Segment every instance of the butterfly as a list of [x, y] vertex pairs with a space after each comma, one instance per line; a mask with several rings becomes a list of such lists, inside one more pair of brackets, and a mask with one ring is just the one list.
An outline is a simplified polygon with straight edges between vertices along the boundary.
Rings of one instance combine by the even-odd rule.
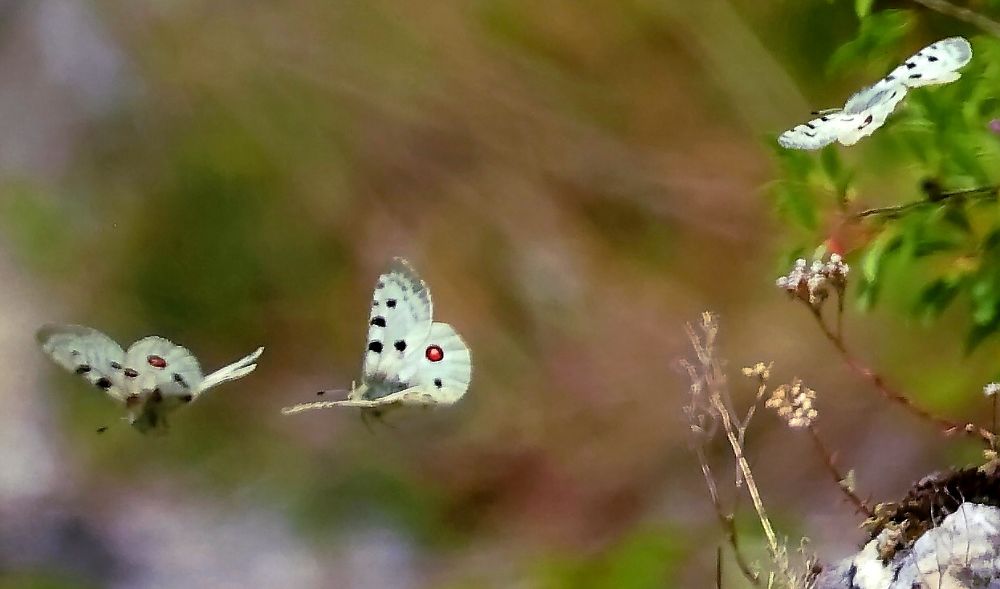
[[128, 423], [143, 433], [153, 430], [165, 430], [167, 426], [166, 415], [178, 408], [194, 401], [207, 390], [225, 382], [241, 378], [256, 370], [256, 361], [263, 351], [263, 346], [249, 355], [206, 376], [203, 375], [197, 359], [186, 349], [158, 336], [150, 336], [139, 340], [130, 346], [127, 352], [111, 338], [95, 329], [79, 325], [45, 325], [36, 332], [36, 339], [45, 353], [59, 365], [83, 377], [128, 410]]
[[972, 55], [972, 48], [968, 41], [961, 37], [951, 37], [936, 42], [919, 51], [889, 73], [886, 77], [854, 94], [841, 109], [834, 109], [817, 113], [821, 116], [782, 133], [777, 140], [782, 147], [793, 149], [818, 149], [837, 141], [844, 145], [853, 145], [883, 125], [888, 117], [910, 89], [926, 85], [950, 83], [960, 78], [961, 74], [956, 71], [970, 62]]
[[360, 386], [354, 382], [345, 400], [305, 403], [282, 409], [285, 415], [312, 409], [340, 406], [360, 407], [369, 409], [403, 405], [451, 405], [464, 396], [470, 384], [472, 367], [470, 349], [451, 325], [432, 321], [432, 302], [429, 288], [407, 261], [396, 257], [389, 269], [378, 277], [369, 316], [369, 327]]

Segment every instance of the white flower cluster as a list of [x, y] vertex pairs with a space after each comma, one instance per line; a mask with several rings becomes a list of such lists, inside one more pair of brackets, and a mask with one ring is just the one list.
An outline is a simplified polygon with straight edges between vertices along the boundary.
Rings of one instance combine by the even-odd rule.
[[796, 379], [790, 384], [785, 384], [780, 386], [773, 391], [769, 399], [765, 402], [765, 406], [776, 410], [777, 414], [792, 428], [803, 428], [811, 426], [819, 415], [813, 404], [816, 398], [816, 392], [803, 384], [801, 380]]
[[991, 397], [997, 395], [997, 393], [1000, 393], [1000, 383], [996, 382], [991, 382], [984, 386], [983, 390], [983, 394], [988, 397]]
[[784, 290], [794, 297], [799, 298], [813, 306], [818, 306], [829, 297], [831, 288], [835, 289], [839, 294], [843, 294], [850, 267], [844, 262], [839, 254], [833, 253], [828, 261], [814, 260], [810, 266], [804, 258], [798, 259], [792, 269], [788, 274], [777, 279], [776, 285]]

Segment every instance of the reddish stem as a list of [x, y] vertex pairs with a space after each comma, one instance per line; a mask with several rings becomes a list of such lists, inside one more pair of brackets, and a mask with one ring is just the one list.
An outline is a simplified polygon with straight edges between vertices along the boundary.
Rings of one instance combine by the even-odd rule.
[[823, 462], [827, 470], [833, 478], [839, 488], [856, 508], [858, 512], [863, 513], [869, 517], [873, 517], [874, 513], [860, 497], [844, 484], [845, 476], [836, 466], [835, 457], [826, 447], [819, 436], [818, 431], [813, 425], [809, 425], [808, 430], [812, 439], [816, 449], [823, 459]]
[[810, 304], [811, 310], [824, 335], [835, 347], [844, 361], [854, 372], [872, 383], [875, 388], [889, 401], [897, 403], [913, 414], [942, 428], [946, 434], [962, 433], [971, 437], [979, 438], [988, 444], [992, 444], [994, 436], [991, 432], [980, 426], [970, 423], [961, 423], [936, 415], [914, 403], [909, 397], [885, 383], [883, 378], [850, 353], [841, 336], [830, 331], [823, 319], [820, 310]]

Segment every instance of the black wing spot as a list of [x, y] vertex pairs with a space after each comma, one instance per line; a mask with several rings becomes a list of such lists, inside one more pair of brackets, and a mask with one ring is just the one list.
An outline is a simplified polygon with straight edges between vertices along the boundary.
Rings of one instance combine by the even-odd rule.
[[922, 77], [922, 74], [916, 73], [917, 74], [912, 74], [908, 77], [911, 79], [917, 79]]
[[815, 129], [815, 126], [810, 122], [806, 123], [804, 125], [810, 129]]
[[125, 368], [124, 374], [126, 377], [133, 378], [137, 377], [139, 374], [137, 371], [131, 368], [127, 368], [126, 370]]
[[380, 355], [383, 349], [383, 346], [382, 342], [376, 341], [371, 341], [368, 345], [368, 350], [376, 353]]
[[812, 138], [816, 137], [816, 133], [805, 132], [805, 131], [802, 133], [811, 138]]
[[821, 116], [820, 119], [821, 121], [825, 122], [829, 120], [829, 117], [827, 116]]
[[110, 364], [111, 368], [115, 370], [120, 370], [122, 369], [122, 365], [116, 361], [112, 361]]
[[439, 378], [435, 378], [433, 382], [436, 388], [441, 389], [443, 385], [442, 380]]
[[912, 69], [916, 67], [918, 65], [914, 62], [906, 62], [905, 64], [908, 69]]
[[892, 81], [895, 79], [893, 75], [890, 74], [885, 77], [885, 81], [891, 82]]
[[80, 355], [80, 351], [75, 349], [71, 351], [71, 355], [75, 357]]
[[394, 345], [395, 349], [400, 352], [406, 351], [405, 350], [407, 346], [405, 340], [399, 340], [394, 343]]
[[111, 388], [112, 383], [109, 379], [105, 377], [101, 377], [96, 381], [94, 383], [97, 387], [103, 390], [107, 390]]
[[380, 316], [376, 316], [371, 320], [370, 325], [385, 328], [386, 326], [386, 321], [384, 317]]
[[397, 304], [397, 300], [395, 299], [387, 299], [386, 304], [388, 308], [395, 308]]
[[938, 59], [936, 56], [930, 55], [926, 58], [931, 62], [935, 62], [939, 60]]
[[182, 402], [187, 403], [191, 402], [193, 399], [193, 395], [191, 394], [186, 394], [182, 396], [181, 395], [180, 399]]
[[78, 366], [75, 370], [75, 374], [81, 375], [85, 374], [91, 371], [91, 366], [90, 366], [86, 364], [83, 364]]
[[184, 378], [178, 373], [174, 373], [172, 376], [173, 381], [185, 388], [190, 388], [188, 384]]

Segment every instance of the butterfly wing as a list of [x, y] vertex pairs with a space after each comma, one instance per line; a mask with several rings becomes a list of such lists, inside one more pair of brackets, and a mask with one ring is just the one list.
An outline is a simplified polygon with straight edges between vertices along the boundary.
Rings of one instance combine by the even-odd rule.
[[435, 322], [423, 340], [413, 337], [406, 339], [409, 343], [398, 371], [388, 375], [378, 374], [365, 379], [362, 386], [346, 401], [315, 403], [310, 406], [330, 406], [337, 405], [367, 407], [376, 407], [395, 404], [420, 405], [453, 404], [466, 393], [471, 379], [471, 354], [465, 342], [449, 324]]
[[404, 259], [396, 258], [388, 271], [380, 276], [375, 290], [369, 322], [368, 349], [366, 353], [361, 386], [350, 390], [347, 400], [304, 403], [282, 409], [286, 415], [314, 409], [341, 406], [372, 408], [398, 404], [452, 404], [463, 396], [468, 388], [471, 376], [471, 356], [466, 344], [450, 325], [432, 322], [432, 304], [429, 289]]
[[157, 336], [148, 336], [131, 345], [126, 356], [126, 377], [130, 392], [136, 401], [129, 406], [132, 415], [130, 421], [135, 428], [144, 433], [153, 430], [165, 430], [167, 413], [193, 400], [195, 393], [203, 378], [199, 364], [190, 351], [164, 338]]
[[403, 404], [452, 404], [462, 398], [467, 391], [471, 380], [471, 354], [466, 343], [450, 324], [434, 322], [424, 346], [416, 348], [411, 356], [407, 356], [406, 371], [406, 380], [417, 388], [414, 393], [403, 400]]
[[906, 96], [907, 88], [901, 83], [882, 80], [877, 83], [856, 93], [846, 103], [843, 112], [845, 117], [851, 117], [851, 125], [843, 131], [838, 140], [844, 145], [853, 145], [862, 138], [870, 135], [877, 129], [882, 126], [898, 104]]
[[131, 370], [125, 375], [131, 378], [133, 392], [151, 392], [156, 390], [164, 397], [185, 398], [194, 394], [204, 378], [197, 360], [189, 350], [159, 336], [148, 336], [131, 345], [126, 356], [126, 367]]
[[889, 81], [897, 80], [909, 87], [916, 87], [935, 84], [942, 84], [952, 82], [958, 79], [962, 75], [956, 71], [968, 64], [972, 56], [972, 49], [970, 44], [964, 37], [951, 37], [936, 42], [921, 50], [892, 71], [885, 79]]
[[852, 145], [881, 126], [905, 95], [907, 89], [926, 85], [947, 83], [957, 80], [961, 75], [956, 71], [971, 61], [972, 49], [968, 41], [961, 37], [951, 37], [931, 44], [908, 59], [880, 81], [856, 93], [849, 99], [840, 113], [822, 116], [783, 133], [778, 140], [783, 147], [797, 149], [817, 149], [836, 141], [846, 145]]
[[131, 378], [132, 392], [141, 399], [141, 406], [133, 422], [134, 426], [144, 432], [165, 425], [165, 417], [169, 412], [196, 399], [207, 390], [222, 383], [240, 378], [255, 370], [257, 358], [262, 354], [264, 348], [259, 348], [251, 354], [204, 377], [196, 357], [188, 350], [162, 337], [150, 336], [137, 341], [129, 348], [126, 358], [126, 365], [129, 369], [126, 376]]
[[125, 361], [125, 354], [120, 345], [104, 334], [94, 329], [78, 325], [45, 325], [37, 331], [36, 338], [43, 351], [59, 365], [83, 377], [117, 401], [124, 403], [128, 395], [123, 372]]
[[364, 378], [397, 374], [410, 342], [424, 340], [430, 331], [432, 318], [432, 301], [429, 289], [413, 268], [403, 258], [395, 258], [388, 271], [379, 277], [373, 295], [372, 309], [369, 318], [368, 342], [363, 367]]
[[823, 115], [808, 122], [799, 125], [782, 133], [778, 138], [778, 143], [783, 147], [791, 149], [803, 149], [812, 150], [819, 149], [836, 141], [851, 130], [856, 124], [856, 115], [846, 115], [839, 112]]

